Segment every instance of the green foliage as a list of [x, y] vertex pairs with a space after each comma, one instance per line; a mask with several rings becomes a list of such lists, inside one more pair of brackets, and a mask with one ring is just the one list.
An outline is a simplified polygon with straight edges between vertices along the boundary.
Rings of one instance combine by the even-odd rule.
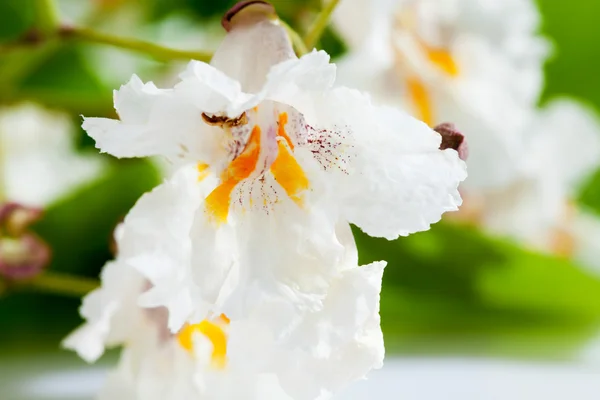
[[2, 0], [0, 3], [0, 42], [14, 40], [20, 37], [33, 25], [35, 16], [34, 13], [33, 0]]
[[[440, 222], [427, 232], [417, 234], [391, 242], [369, 237], [355, 228], [361, 264], [383, 259], [388, 260], [382, 293], [382, 322], [389, 347], [403, 352], [444, 351], [461, 351], [536, 356], [552, 356], [565, 355], [589, 336], [600, 319], [600, 280], [567, 261], [527, 251], [509, 242], [488, 237], [470, 227]], [[536, 345], [524, 345], [533, 339]]]
[[579, 195], [578, 202], [582, 205], [586, 206], [600, 216], [600, 170], [597, 170], [584, 186]]
[[600, 2], [585, 0], [573, 0], [567, 3], [559, 0], [537, 0], [543, 16], [543, 31], [551, 38], [555, 45], [555, 56], [548, 64], [546, 70], [546, 85], [545, 98], [561, 94], [572, 95], [591, 102], [600, 110], [600, 80], [595, 78], [600, 67], [600, 48], [597, 44], [598, 38], [598, 17], [600, 13]]
[[20, 95], [44, 103], [50, 104], [55, 107], [67, 109], [75, 113], [102, 112], [112, 108], [111, 104], [112, 94], [110, 88], [103, 86], [96, 73], [84, 56], [79, 47], [67, 45], [58, 47], [47, 55], [44, 59], [32, 68], [27, 76], [23, 78], [18, 89]]

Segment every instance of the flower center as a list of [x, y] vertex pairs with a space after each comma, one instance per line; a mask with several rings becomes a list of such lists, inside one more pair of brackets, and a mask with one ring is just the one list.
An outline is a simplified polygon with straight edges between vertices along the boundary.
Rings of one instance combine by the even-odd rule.
[[194, 349], [194, 337], [199, 334], [203, 335], [212, 343], [211, 365], [217, 369], [224, 369], [227, 364], [227, 335], [225, 330], [229, 324], [229, 319], [223, 314], [213, 321], [205, 320], [199, 323], [191, 325], [186, 325], [177, 335], [178, 342], [184, 349], [191, 353]]
[[[246, 111], [244, 122], [231, 127], [231, 133], [234, 138], [245, 137], [241, 132], [250, 130], [250, 134], [242, 150], [233, 159], [220, 175], [220, 183], [209, 195], [205, 201], [207, 214], [218, 223], [226, 223], [234, 197], [244, 210], [259, 206], [268, 211], [270, 206], [280, 201], [280, 196], [286, 195], [298, 205], [302, 205], [302, 193], [309, 188], [309, 182], [302, 168], [294, 155], [294, 150], [298, 144], [298, 140], [307, 134], [301, 130], [307, 128], [295, 120], [293, 125], [287, 111], [281, 112], [275, 104], [273, 107], [263, 106]], [[203, 179], [207, 168], [206, 164], [198, 164], [199, 179]], [[296, 119], [300, 119], [300, 114], [293, 110]], [[216, 116], [210, 120], [222, 122]]]

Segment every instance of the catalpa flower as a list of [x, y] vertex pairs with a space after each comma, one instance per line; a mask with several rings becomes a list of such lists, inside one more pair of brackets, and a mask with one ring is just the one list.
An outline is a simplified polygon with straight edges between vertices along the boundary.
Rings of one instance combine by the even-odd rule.
[[466, 191], [465, 211], [470, 211], [474, 218], [490, 231], [510, 236], [541, 250], [560, 255], [578, 258], [589, 262], [590, 244], [585, 244], [591, 235], [585, 234], [590, 228], [589, 217], [575, 205], [574, 199], [581, 184], [598, 168], [600, 153], [600, 122], [594, 111], [569, 99], [556, 99], [532, 115], [526, 129], [527, 136], [523, 146], [527, 153], [522, 173], [510, 184], [493, 190]]
[[527, 122], [529, 109], [537, 103], [543, 77], [542, 65], [548, 52], [548, 45], [537, 35], [539, 16], [532, 0], [450, 0], [441, 2], [437, 0], [347, 0], [342, 2], [334, 15], [334, 22], [342, 36], [350, 45], [350, 52], [340, 63], [340, 78], [345, 82], [353, 82], [362, 89], [368, 90], [378, 99], [390, 104], [399, 104], [409, 109], [411, 114], [432, 126], [451, 120], [467, 136], [471, 150], [469, 162], [473, 167], [465, 187], [492, 187], [505, 184], [521, 171], [523, 155], [521, 134]]
[[[424, 124], [395, 109], [374, 106], [367, 95], [344, 87], [333, 87], [336, 69], [322, 50], [296, 59], [284, 28], [279, 23], [271, 6], [258, 0], [239, 4], [226, 15], [222, 23], [229, 32], [209, 64], [192, 60], [174, 88], [160, 89], [135, 77], [115, 93], [115, 106], [121, 120], [86, 118], [83, 125], [101, 150], [119, 157], [164, 156], [179, 169], [175, 177], [165, 184], [175, 195], [159, 190], [149, 194], [128, 218], [128, 224], [135, 227], [132, 241], [144, 242], [125, 251], [122, 256], [153, 283], [143, 300], [148, 307], [166, 306], [170, 312], [169, 329], [177, 331], [187, 322], [196, 323], [210, 313], [225, 314], [233, 321], [250, 314], [261, 304], [277, 299], [282, 320], [270, 321], [281, 328], [292, 326], [297, 313], [287, 309], [319, 311], [347, 250], [339, 234], [349, 235], [348, 223], [354, 223], [370, 235], [392, 239], [426, 229], [446, 211], [456, 210], [461, 201], [456, 186], [466, 177], [465, 166], [453, 149], [440, 150], [441, 136]], [[150, 220], [160, 220], [161, 229], [147, 229]], [[176, 198], [185, 203], [176, 207]]]
[[[155, 400], [191, 398], [238, 399], [326, 399], [350, 382], [361, 378], [372, 368], [381, 366], [384, 354], [383, 340], [379, 320], [379, 295], [384, 262], [356, 267], [356, 254], [349, 255], [333, 280], [321, 310], [302, 315], [297, 324], [288, 331], [285, 340], [276, 340], [263, 318], [270, 318], [279, 305], [267, 302], [251, 316], [234, 321], [223, 315], [213, 315], [195, 324], [187, 324], [174, 333], [167, 326], [167, 311], [164, 307], [143, 308], [138, 305], [138, 297], [153, 284], [120, 258], [106, 265], [101, 275], [102, 286], [85, 297], [80, 312], [87, 322], [65, 339], [63, 346], [75, 350], [88, 362], [95, 362], [108, 347], [124, 346], [119, 366], [111, 372], [100, 394], [99, 399], [122, 399]], [[129, 244], [123, 240], [129, 228], [127, 222], [118, 229], [119, 250], [125, 250]]]

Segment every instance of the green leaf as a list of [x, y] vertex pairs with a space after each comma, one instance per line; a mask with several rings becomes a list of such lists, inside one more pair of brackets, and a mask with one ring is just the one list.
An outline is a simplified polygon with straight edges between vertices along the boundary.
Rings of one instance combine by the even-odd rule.
[[31, 28], [34, 23], [35, 16], [33, 4], [33, 0], [0, 0], [0, 42], [14, 40], [18, 38]]
[[18, 89], [21, 96], [57, 107], [66, 108], [77, 114], [82, 113], [100, 113], [112, 109], [111, 89], [103, 86], [100, 80], [77, 46], [59, 46], [56, 51], [50, 54], [37, 65], [22, 81]]
[[594, 104], [596, 108], [600, 108], [600, 80], [594, 78], [600, 68], [600, 48], [597, 44], [598, 33], [597, 24], [598, 15], [600, 15], [600, 2], [584, 0], [574, 0], [568, 3], [555, 0], [538, 0], [538, 4], [544, 18], [543, 32], [552, 38], [556, 49], [556, 56], [547, 64], [546, 71], [547, 86], [544, 94], [544, 98], [565, 94], [588, 100]]
[[[355, 229], [361, 264], [383, 259], [388, 261], [382, 294], [382, 323], [389, 347], [402, 352], [443, 351], [469, 351], [474, 353], [548, 356], [566, 355], [592, 334], [600, 319], [600, 280], [566, 260], [558, 259], [524, 250], [507, 241], [489, 237], [471, 227], [439, 222], [431, 230], [391, 242], [370, 237]], [[522, 344], [535, 339], [537, 345], [527, 347]]]

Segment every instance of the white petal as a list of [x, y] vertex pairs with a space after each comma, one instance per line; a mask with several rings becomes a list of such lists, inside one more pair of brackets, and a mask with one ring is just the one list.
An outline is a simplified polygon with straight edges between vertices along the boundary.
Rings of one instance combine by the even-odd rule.
[[228, 33], [211, 60], [212, 65], [240, 83], [244, 91], [250, 93], [258, 93], [265, 83], [267, 74], [272, 66], [289, 59], [296, 58], [286, 31], [282, 26], [271, 20], [266, 20], [262, 22], [236, 27]]
[[[349, 221], [356, 224], [368, 234], [392, 239], [429, 228], [430, 224], [439, 221], [443, 212], [456, 210], [461, 202], [457, 189], [458, 185], [466, 176], [465, 166], [454, 150], [438, 151], [441, 139], [439, 135], [424, 124], [398, 110], [373, 106], [367, 96], [345, 88], [338, 88], [320, 95], [289, 97], [286, 102], [304, 114], [309, 125], [326, 137], [325, 151], [333, 164], [326, 169], [342, 215]], [[342, 165], [335, 166], [335, 162], [344, 161]]]
[[190, 102], [176, 96], [173, 90], [159, 90], [151, 83], [143, 84], [135, 74], [130, 81], [114, 94], [115, 104], [120, 120], [115, 120], [104, 118], [84, 118], [83, 127], [96, 142], [96, 147], [102, 151], [118, 157], [140, 157], [160, 155], [165, 156], [173, 163], [189, 160], [196, 162], [204, 162], [203, 157], [213, 148], [211, 130], [202, 120], [201, 112]]
[[83, 303], [80, 310], [81, 315], [86, 319], [86, 323], [75, 331], [64, 340], [62, 345], [66, 348], [75, 350], [84, 359], [89, 362], [94, 362], [103, 354], [105, 347], [123, 342], [129, 335], [131, 330], [135, 329], [139, 316], [139, 311], [135, 305], [137, 297], [142, 290], [143, 280], [141, 276], [123, 264], [116, 262], [109, 262], [104, 268], [101, 275], [102, 287], [93, 291], [83, 299]]
[[285, 96], [293, 96], [294, 92], [301, 91], [315, 91], [326, 90], [332, 87], [335, 80], [336, 72], [336, 68], [335, 64], [331, 64], [329, 55], [323, 51], [314, 51], [303, 56], [299, 59], [292, 59], [273, 66], [268, 74], [266, 83], [263, 90], [267, 92], [267, 98], [277, 101], [280, 93], [284, 93]]
[[2, 170], [3, 192], [6, 199], [35, 207], [43, 207], [59, 199], [78, 187], [98, 178], [104, 166], [104, 162], [100, 157], [78, 154], [73, 147], [74, 127], [67, 114], [47, 110], [32, 104], [25, 104], [14, 107], [2, 108], [0, 112], [0, 147], [2, 154], [0, 165]]
[[313, 399], [322, 394], [333, 393], [352, 382], [363, 378], [372, 368], [381, 368], [385, 352], [379, 314], [379, 298], [384, 262], [379, 262], [365, 266], [352, 268], [343, 272], [339, 278], [333, 282], [321, 311], [307, 316], [286, 341], [281, 344], [281, 348], [300, 349], [287, 353], [289, 359], [282, 358], [277, 368], [281, 384], [288, 394], [295, 399]]
[[567, 99], [557, 99], [544, 106], [535, 119], [531, 127], [533, 131], [529, 151], [531, 156], [530, 163], [539, 165], [540, 172], [563, 185], [566, 192], [570, 194], [600, 163], [600, 120], [593, 109], [575, 101]]
[[169, 310], [169, 328], [176, 332], [190, 318], [197, 307], [201, 307], [201, 302], [196, 301], [198, 297], [197, 289], [191, 278], [191, 249], [190, 231], [194, 217], [202, 199], [214, 184], [209, 177], [198, 183], [198, 173], [194, 167], [185, 167], [178, 170], [172, 178], [141, 198], [127, 216], [124, 223], [122, 236], [119, 242], [119, 258], [134, 268], [150, 281], [152, 288], [140, 298], [140, 304], [146, 307], [166, 306]]

